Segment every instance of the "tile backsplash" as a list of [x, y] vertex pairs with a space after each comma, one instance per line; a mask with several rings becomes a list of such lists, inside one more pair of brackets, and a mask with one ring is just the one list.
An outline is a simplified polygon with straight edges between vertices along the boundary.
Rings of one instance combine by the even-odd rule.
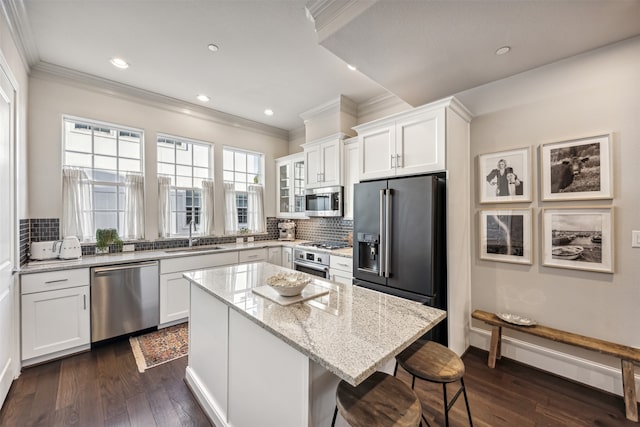
[[293, 220], [296, 224], [296, 239], [315, 241], [323, 240], [340, 241], [347, 240], [349, 232], [353, 231], [353, 220], [346, 220], [341, 217], [317, 217], [319, 218], [301, 219]]

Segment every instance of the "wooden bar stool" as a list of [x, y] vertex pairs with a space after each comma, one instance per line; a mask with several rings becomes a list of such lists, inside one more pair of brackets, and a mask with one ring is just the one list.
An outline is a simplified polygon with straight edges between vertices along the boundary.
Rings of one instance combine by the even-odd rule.
[[415, 394], [405, 383], [391, 375], [377, 371], [355, 388], [342, 380], [338, 385], [336, 395], [336, 407], [331, 425], [334, 427], [338, 410], [351, 427], [399, 427], [420, 426], [422, 410], [419, 399]]
[[[443, 387], [443, 398], [445, 422], [446, 426], [449, 426], [449, 420], [448, 413], [462, 392], [464, 397], [470, 426], [473, 426], [470, 410], [463, 378], [465, 371], [465, 366], [461, 359], [452, 351], [446, 347], [432, 341], [416, 341], [396, 357], [397, 362], [396, 367], [397, 372], [397, 363], [412, 375], [412, 389], [414, 388], [416, 376], [417, 377], [430, 382], [441, 383]], [[446, 384], [460, 380], [461, 386], [453, 397], [449, 403], [447, 399], [447, 395]]]

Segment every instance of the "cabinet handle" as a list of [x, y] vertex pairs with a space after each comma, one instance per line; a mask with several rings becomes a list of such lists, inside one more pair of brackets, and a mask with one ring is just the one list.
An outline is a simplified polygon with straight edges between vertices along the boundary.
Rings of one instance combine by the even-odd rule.
[[66, 279], [62, 279], [46, 281], [43, 283], [47, 284], [51, 284], [56, 283], [65, 282], [69, 280], [68, 278], [64, 278]]
[[86, 299], [86, 294], [84, 294], [83, 297], [84, 306], [84, 310], [88, 309], [87, 308]]
[[349, 267], [349, 265], [347, 264], [341, 263], [337, 263], [337, 265], [345, 267]]
[[403, 167], [400, 161], [400, 160], [402, 156], [398, 154], [396, 154], [396, 167]]
[[247, 258], [256, 258], [259, 256], [257, 255], [248, 255]]
[[394, 161], [396, 157], [393, 154], [389, 157], [391, 157], [391, 166], [389, 167], [394, 168], [396, 167], [394, 163]]

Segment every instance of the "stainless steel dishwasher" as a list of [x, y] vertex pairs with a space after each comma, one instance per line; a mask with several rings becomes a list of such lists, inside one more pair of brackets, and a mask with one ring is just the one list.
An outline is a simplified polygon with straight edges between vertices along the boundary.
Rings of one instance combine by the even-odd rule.
[[159, 274], [157, 261], [144, 262], [91, 268], [91, 343], [159, 325]]

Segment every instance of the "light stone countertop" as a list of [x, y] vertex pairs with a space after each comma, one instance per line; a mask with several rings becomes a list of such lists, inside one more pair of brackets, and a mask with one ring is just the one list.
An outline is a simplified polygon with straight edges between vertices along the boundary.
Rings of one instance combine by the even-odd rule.
[[364, 288], [330, 282], [311, 276], [314, 284], [328, 288], [330, 293], [302, 303], [283, 306], [255, 294], [251, 289], [266, 284], [267, 278], [279, 272], [292, 271], [267, 263], [252, 263], [201, 270], [184, 273], [184, 277], [261, 327], [277, 336], [296, 349], [352, 385], [356, 386], [446, 317], [446, 312], [411, 301]]

